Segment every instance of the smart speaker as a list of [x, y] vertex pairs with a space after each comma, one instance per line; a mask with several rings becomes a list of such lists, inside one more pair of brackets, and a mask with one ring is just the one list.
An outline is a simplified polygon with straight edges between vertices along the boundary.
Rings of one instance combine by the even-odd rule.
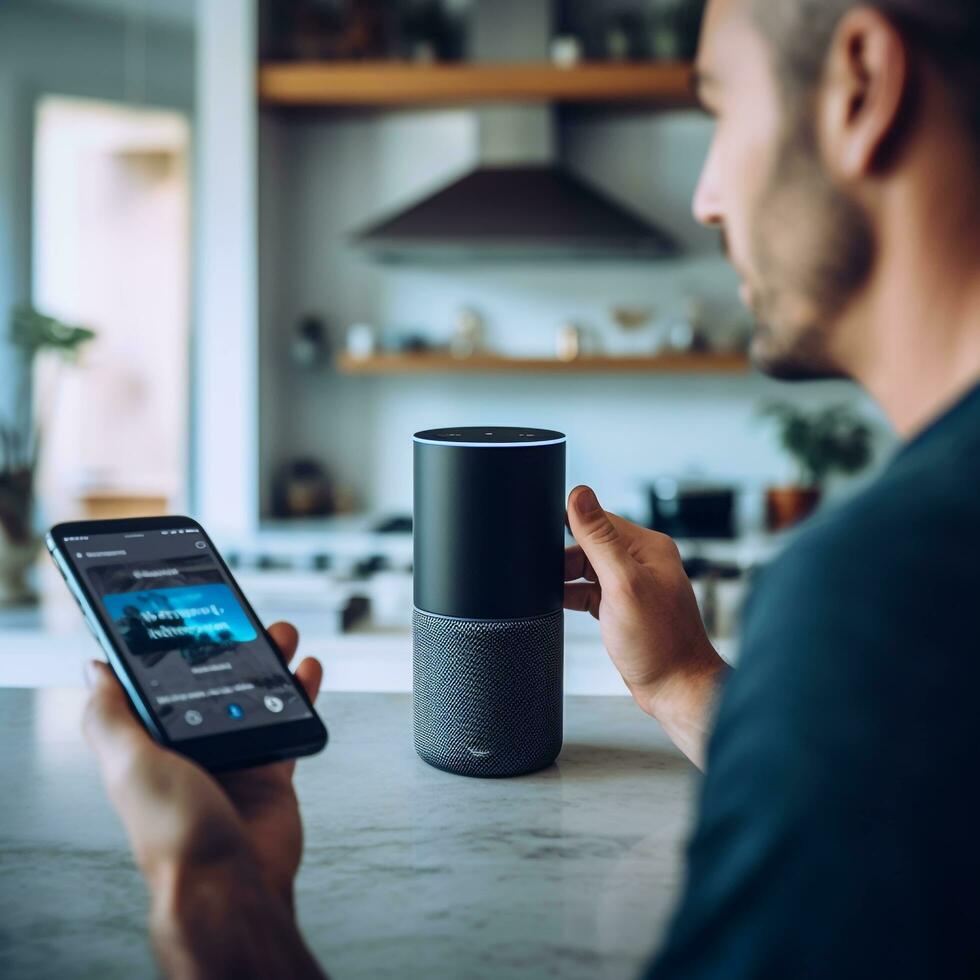
[[565, 435], [544, 429], [489, 427], [427, 430], [414, 436], [414, 585], [413, 644], [415, 747], [421, 758], [437, 768], [463, 775], [493, 777], [518, 775], [540, 769], [553, 763], [562, 746]]

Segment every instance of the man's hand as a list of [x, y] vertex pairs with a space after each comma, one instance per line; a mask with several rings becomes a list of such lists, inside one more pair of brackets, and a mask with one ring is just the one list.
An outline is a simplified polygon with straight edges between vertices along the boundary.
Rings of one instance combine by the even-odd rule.
[[701, 767], [715, 692], [725, 666], [706, 635], [692, 588], [684, 570], [676, 545], [668, 536], [646, 529], [604, 511], [590, 487], [576, 487], [569, 496], [567, 518], [577, 544], [565, 550], [565, 609], [590, 612], [599, 621], [604, 645], [637, 703], [661, 723], [669, 735], [693, 762]]
[[[237, 975], [246, 977], [264, 975], [322, 976], [297, 933], [292, 914], [292, 885], [302, 854], [302, 830], [297, 799], [292, 784], [293, 760], [214, 777], [186, 758], [157, 745], [134, 716], [123, 690], [107, 665], [94, 661], [88, 670], [92, 692], [85, 712], [84, 731], [97, 755], [106, 789], [125, 826], [137, 862], [147, 881], [152, 897], [151, 930], [163, 971], [172, 976]], [[295, 673], [312, 701], [318, 693], [323, 671], [317, 660], [305, 659]], [[299, 638], [294, 627], [280, 623], [269, 630], [287, 664], [295, 652]]]

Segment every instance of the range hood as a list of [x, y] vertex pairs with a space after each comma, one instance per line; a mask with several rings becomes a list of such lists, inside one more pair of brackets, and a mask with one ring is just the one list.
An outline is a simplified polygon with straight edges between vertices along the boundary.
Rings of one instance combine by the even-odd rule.
[[552, 113], [549, 106], [487, 106], [475, 111], [470, 119], [477, 166], [419, 201], [353, 233], [350, 241], [377, 261], [411, 263], [569, 259], [658, 259], [674, 254], [678, 249], [669, 235], [560, 163]]
[[662, 258], [676, 253], [676, 246], [670, 236], [560, 165], [536, 163], [526, 164], [482, 165], [417, 203], [354, 234], [353, 243], [381, 262], [424, 263], [461, 262], [479, 260]]
[[[351, 234], [352, 243], [380, 261], [424, 263], [483, 260], [598, 258], [662, 258], [678, 251], [673, 239], [665, 232], [562, 165], [555, 133], [554, 111], [547, 105], [488, 105], [474, 111], [472, 118], [475, 167], [417, 202]], [[545, 61], [553, 32], [551, 0], [489, 0], [471, 5], [469, 30], [472, 59], [489, 63]]]

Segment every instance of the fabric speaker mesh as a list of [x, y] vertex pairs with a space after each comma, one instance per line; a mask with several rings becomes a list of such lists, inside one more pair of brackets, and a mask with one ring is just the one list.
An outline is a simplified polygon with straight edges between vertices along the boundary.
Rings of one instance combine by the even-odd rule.
[[543, 617], [515, 620], [462, 620], [413, 610], [414, 740], [417, 753], [429, 764], [457, 774], [486, 777], [516, 775], [541, 769], [555, 761], [562, 744], [563, 615], [561, 610]]

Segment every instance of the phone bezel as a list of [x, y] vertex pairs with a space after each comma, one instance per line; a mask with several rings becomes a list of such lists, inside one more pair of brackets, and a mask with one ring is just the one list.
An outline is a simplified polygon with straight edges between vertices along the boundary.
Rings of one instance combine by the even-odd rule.
[[201, 524], [189, 516], [172, 516], [65, 522], [52, 527], [46, 538], [46, 544], [113, 670], [125, 689], [134, 711], [157, 742], [194, 760], [212, 772], [244, 768], [315, 753], [325, 747], [328, 737], [327, 730], [301, 685], [286, 671], [297, 693], [312, 713], [308, 718], [185, 739], [171, 739], [151, 707], [151, 702], [116, 645], [108, 619], [64, 545], [64, 537], [160, 530], [192, 526], [203, 536], [236, 597], [274, 651], [278, 649], [249, 603], [220, 553]]

